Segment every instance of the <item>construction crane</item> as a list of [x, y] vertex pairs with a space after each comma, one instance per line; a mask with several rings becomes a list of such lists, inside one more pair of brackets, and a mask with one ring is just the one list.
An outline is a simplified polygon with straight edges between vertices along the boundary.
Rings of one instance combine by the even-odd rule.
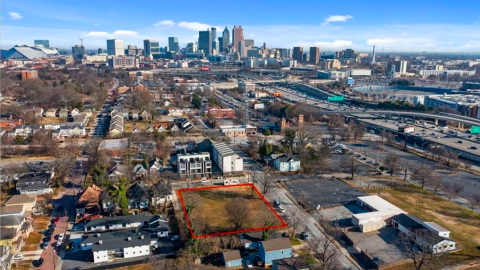
[[81, 41], [81, 45], [83, 48], [83, 39], [81, 38], [78, 39]]

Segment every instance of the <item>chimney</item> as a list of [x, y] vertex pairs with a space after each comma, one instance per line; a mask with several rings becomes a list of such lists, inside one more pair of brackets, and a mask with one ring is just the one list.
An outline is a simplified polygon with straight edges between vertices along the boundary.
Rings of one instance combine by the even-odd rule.
[[101, 240], [99, 240], [98, 244], [101, 245], [102, 245], [103, 241]]
[[144, 239], [144, 235], [141, 235], [140, 238], [141, 239], [143, 240]]
[[131, 237], [129, 237], [128, 236], [127, 241], [131, 241]]

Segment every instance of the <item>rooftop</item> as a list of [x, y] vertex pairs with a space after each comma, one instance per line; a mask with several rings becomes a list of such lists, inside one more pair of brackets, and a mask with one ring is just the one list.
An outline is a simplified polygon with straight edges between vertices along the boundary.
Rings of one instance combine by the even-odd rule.
[[34, 203], [36, 200], [37, 195], [26, 194], [22, 194], [20, 195], [14, 195], [7, 200], [4, 204], [5, 206], [19, 204], [23, 204]]
[[168, 245], [172, 245], [169, 239], [165, 238], [166, 239], [158, 238], [155, 230], [142, 229], [140, 230], [122, 230], [99, 233], [84, 234], [80, 244], [92, 244], [92, 250], [95, 251], [109, 250], [129, 247], [146, 245], [150, 245], [152, 241], [159, 242], [159, 244]]
[[363, 202], [378, 211], [385, 212], [389, 212], [396, 213], [394, 212], [403, 213], [405, 212], [401, 209], [392, 204], [387, 201], [376, 195], [370, 195], [372, 196], [367, 196], [357, 197], [357, 199]]
[[398, 223], [404, 227], [409, 229], [410, 230], [421, 229], [425, 227], [422, 225], [423, 221], [413, 216], [405, 214], [402, 213], [391, 218], [394, 220]]
[[430, 229], [433, 229], [434, 231], [441, 232], [450, 232], [450, 231], [441, 226], [434, 222], [423, 222], [424, 226]]
[[239, 250], [232, 250], [234, 251], [223, 252], [223, 257], [225, 261], [241, 260], [242, 258]]
[[280, 238], [276, 239], [264, 241], [261, 242], [263, 247], [265, 251], [274, 251], [279, 250], [288, 249], [292, 248], [290, 241], [288, 238]]

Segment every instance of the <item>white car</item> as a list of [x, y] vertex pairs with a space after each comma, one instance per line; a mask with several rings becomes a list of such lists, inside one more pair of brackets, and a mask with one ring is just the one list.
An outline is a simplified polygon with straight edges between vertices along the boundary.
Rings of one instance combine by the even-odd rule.
[[58, 239], [60, 242], [63, 241], [64, 235], [64, 233], [62, 233], [58, 235]]
[[279, 204], [278, 208], [281, 213], [285, 213], [287, 211], [280, 205]]
[[253, 266], [250, 260], [246, 260], [247, 269], [248, 268], [253, 268]]
[[24, 258], [24, 254], [21, 253], [13, 256], [13, 260], [23, 260]]

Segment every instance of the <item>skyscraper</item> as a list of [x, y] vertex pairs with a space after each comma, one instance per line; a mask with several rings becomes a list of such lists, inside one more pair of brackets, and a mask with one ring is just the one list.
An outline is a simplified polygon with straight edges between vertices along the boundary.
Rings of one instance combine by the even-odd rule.
[[313, 65], [319, 64], [320, 56], [320, 48], [318, 47], [310, 47], [310, 64], [315, 64]]
[[218, 51], [219, 53], [224, 51], [223, 37], [218, 37], [218, 42], [219, 46]]
[[299, 63], [303, 61], [303, 47], [294, 47], [293, 50], [293, 57], [292, 55], [293, 60], [295, 60]]
[[210, 55], [212, 52], [212, 37], [211, 33], [209, 29], [205, 30], [207, 31], [199, 31], [199, 34], [198, 49], [203, 51], [205, 55]]
[[49, 44], [49, 40], [34, 40], [34, 45], [39, 46], [50, 47]]
[[123, 40], [111, 39], [112, 40], [107, 40], [107, 54], [110, 55], [114, 55], [118, 56], [121, 55], [125, 55], [124, 46], [124, 42]]
[[83, 59], [83, 58], [85, 54], [85, 50], [83, 45], [74, 45], [76, 46], [72, 47], [72, 55], [75, 60], [79, 59]]
[[246, 42], [243, 40], [238, 42], [238, 51], [240, 55], [241, 58], [242, 56], [242, 58], [247, 56], [246, 46]]
[[225, 27], [225, 29], [223, 31], [223, 35], [222, 44], [224, 44], [220, 46], [222, 46], [222, 51], [224, 52], [228, 52], [228, 47], [230, 44], [230, 33], [227, 27]]
[[98, 54], [103, 54], [103, 49], [101, 48], [98, 49]]
[[248, 47], [254, 47], [254, 39], [245, 39], [245, 45]]
[[143, 49], [144, 56], [148, 57], [151, 55], [159, 55], [160, 53], [159, 41], [153, 40], [147, 39], [149, 40], [144, 40], [144, 51]]
[[234, 26], [233, 30], [232, 31], [233, 41], [233, 45], [238, 51], [238, 45], [240, 41], [244, 41], [244, 37], [243, 30], [242, 26], [236, 27], [238, 26]]
[[372, 63], [375, 63], [376, 55], [375, 46], [373, 46], [373, 50]]
[[179, 52], [180, 50], [179, 46], [178, 37], [169, 37], [168, 40], [168, 51], [172, 51]]

